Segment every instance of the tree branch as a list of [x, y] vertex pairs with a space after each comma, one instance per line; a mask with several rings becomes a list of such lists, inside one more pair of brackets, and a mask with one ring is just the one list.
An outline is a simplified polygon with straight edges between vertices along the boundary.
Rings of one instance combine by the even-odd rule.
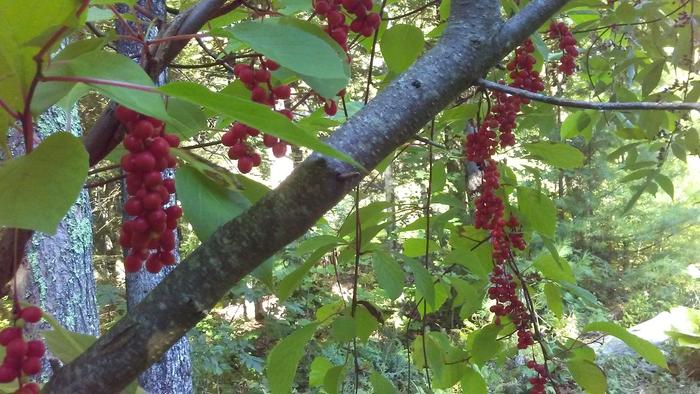
[[478, 79], [474, 84], [487, 89], [503, 92], [537, 101], [559, 106], [601, 110], [700, 110], [700, 103], [682, 102], [596, 102], [573, 100], [560, 97], [549, 96], [512, 87], [483, 79]]
[[[43, 389], [49, 393], [115, 392], [123, 388], [152, 363], [158, 360], [169, 347], [203, 318], [216, 303], [235, 284], [277, 251], [302, 235], [360, 181], [361, 177], [339, 178], [338, 174], [356, 171], [351, 165], [313, 153], [276, 189], [270, 192], [244, 213], [221, 227], [161, 282], [148, 296], [78, 358], [58, 371]], [[453, 0], [448, 26], [441, 40], [406, 72], [396, 79], [373, 100], [336, 131], [327, 141], [331, 146], [350, 155], [368, 170], [376, 167], [384, 157], [414, 137], [418, 130], [498, 61], [560, 8], [567, 0], [533, 0], [499, 32], [500, 23], [498, 2], [474, 0]]]

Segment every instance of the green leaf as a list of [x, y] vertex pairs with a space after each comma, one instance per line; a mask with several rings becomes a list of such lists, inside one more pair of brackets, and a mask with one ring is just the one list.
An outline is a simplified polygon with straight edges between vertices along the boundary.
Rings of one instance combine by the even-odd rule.
[[488, 394], [488, 388], [486, 383], [484, 379], [480, 373], [471, 367], [466, 369], [465, 369], [464, 373], [460, 382], [463, 394]]
[[673, 199], [674, 197], [674, 186], [671, 179], [667, 176], [660, 173], [658, 173], [655, 178], [656, 183]]
[[[370, 226], [374, 225], [389, 215], [388, 213], [383, 211], [391, 205], [390, 203], [383, 201], [375, 201], [361, 208], [359, 212], [361, 228], [364, 230]], [[356, 220], [356, 215], [353, 210], [346, 218], [338, 231], [338, 236], [343, 237], [349, 235], [354, 235]]]
[[556, 208], [552, 200], [542, 193], [532, 189], [518, 186], [517, 191], [518, 202], [520, 211], [529, 224], [539, 233], [553, 239], [556, 231]]
[[632, 334], [622, 327], [612, 322], [594, 322], [589, 324], [584, 328], [583, 332], [599, 331], [616, 337], [628, 345], [647, 361], [660, 367], [665, 369], [669, 369], [664, 356], [658, 348], [651, 343], [633, 334]]
[[[424, 256], [426, 251], [426, 240], [421, 238], [411, 238], [405, 240], [403, 244], [403, 254], [409, 257], [415, 257]], [[428, 248], [428, 252], [430, 253], [438, 251], [441, 249], [438, 243], [432, 239], [427, 242]]]
[[0, 226], [4, 226], [36, 230], [51, 234], [55, 233], [58, 225], [78, 196], [83, 186], [88, 170], [88, 156], [80, 139], [68, 133], [60, 132], [50, 136], [28, 155], [0, 162]]
[[72, 332], [62, 328], [58, 329], [54, 328], [54, 330], [49, 331], [45, 331], [42, 335], [48, 347], [52, 354], [60, 359], [64, 364], [68, 364], [79, 356], [95, 342], [97, 338], [89, 335]]
[[373, 372], [370, 376], [370, 382], [373, 389], [373, 393], [378, 394], [392, 394], [397, 393], [396, 389], [389, 379], [388, 379], [381, 374], [377, 372]]
[[322, 247], [330, 245], [336, 246], [343, 243], [344, 241], [337, 237], [330, 235], [320, 235], [306, 239], [299, 243], [294, 252], [297, 256], [302, 256], [310, 252], [312, 252]]
[[173, 131], [177, 133], [181, 140], [185, 140], [197, 134], [199, 131], [207, 128], [207, 117], [199, 106], [187, 101], [176, 98], [171, 98], [168, 100], [167, 111], [172, 119], [176, 119], [179, 123], [175, 123], [169, 124], [168, 131], [172, 133]]
[[280, 113], [273, 111], [268, 107], [248, 100], [241, 99], [225, 94], [212, 92], [199, 84], [187, 82], [173, 82], [160, 88], [165, 94], [183, 99], [210, 109], [219, 114], [229, 116], [248, 125], [280, 138], [292, 144], [309, 148], [325, 155], [345, 161], [362, 169], [362, 166], [346, 154], [338, 151], [332, 147], [322, 142], [315, 136], [308, 133], [294, 124], [290, 120]]
[[344, 365], [336, 366], [329, 369], [326, 374], [324, 378], [324, 382], [323, 386], [326, 393], [331, 394], [335, 394], [339, 393], [347, 371]]
[[421, 53], [425, 44], [424, 41], [423, 32], [416, 26], [404, 24], [397, 24], [385, 31], [380, 42], [380, 49], [389, 69], [397, 74], [399, 74], [407, 70], [415, 61]]
[[311, 363], [309, 375], [309, 387], [318, 387], [323, 385], [323, 381], [329, 369], [331, 369], [333, 366], [332, 362], [326, 358], [321, 356], [319, 356], [314, 358], [313, 362]]
[[544, 291], [546, 298], [547, 304], [549, 308], [554, 314], [557, 318], [561, 318], [563, 313], [563, 305], [561, 292], [558, 286], [555, 284], [547, 282], [544, 286]]
[[356, 322], [352, 317], [348, 316], [341, 316], [336, 318], [331, 325], [330, 332], [333, 339], [340, 344], [345, 343], [351, 341], [355, 337], [356, 331]]
[[406, 262], [414, 276], [416, 286], [417, 290], [421, 293], [429, 305], [435, 305], [435, 289], [433, 277], [428, 270], [417, 261], [409, 258]]
[[202, 242], [209, 238], [217, 228], [238, 216], [252, 204], [241, 194], [213, 182], [188, 164], [179, 166], [175, 177], [178, 197], [182, 204], [184, 212], [188, 220], [192, 225], [195, 233]]
[[536, 143], [524, 144], [523, 147], [530, 153], [535, 156], [539, 160], [556, 167], [566, 169], [571, 169], [581, 167], [584, 162], [584, 156], [579, 150], [568, 144], [562, 143], [555, 143], [542, 141]]
[[371, 334], [376, 330], [379, 324], [376, 317], [371, 314], [365, 305], [359, 304], [356, 308], [354, 320], [355, 320], [355, 336], [362, 342], [366, 342]]
[[562, 140], [580, 135], [590, 134], [593, 124], [593, 118], [588, 111], [579, 111], [569, 115], [562, 123], [560, 130], [560, 136]]
[[228, 29], [235, 38], [247, 44], [256, 51], [275, 61], [284, 67], [298, 74], [315, 90], [325, 97], [332, 97], [346, 85], [350, 75], [350, 71], [347, 57], [341, 47], [334, 41], [316, 24], [290, 17], [274, 17], [258, 21], [251, 21], [239, 23]]
[[486, 362], [494, 357], [500, 350], [503, 345], [501, 341], [497, 341], [497, 337], [502, 327], [493, 324], [489, 324], [470, 334], [469, 341], [472, 358], [471, 359], [476, 365], [483, 366]]
[[686, 151], [684, 147], [684, 146], [677, 142], [673, 142], [671, 145], [671, 149], [674, 155], [675, 156], [682, 161], [685, 162], [687, 161], [686, 155]]
[[267, 357], [266, 372], [270, 391], [274, 394], [286, 394], [291, 392], [298, 364], [304, 354], [304, 350], [316, 330], [318, 323], [311, 323], [298, 329], [278, 342], [272, 349]]
[[317, 309], [316, 314], [316, 320], [319, 324], [324, 323], [333, 316], [341, 313], [346, 307], [343, 299], [324, 305]]
[[654, 62], [646, 67], [642, 73], [642, 95], [645, 97], [649, 95], [658, 85], [661, 79], [662, 74], [666, 61], [665, 59], [659, 59]]
[[[66, 61], [61, 67], [46, 72], [48, 76], [88, 77], [96, 79], [130, 83], [146, 88], [152, 88], [154, 92], [147, 92], [131, 88], [115, 86], [99, 83], [87, 83], [102, 94], [119, 103], [136, 111], [170, 123], [175, 122], [168, 115], [163, 101], [150, 78], [140, 66], [128, 57], [120, 54], [103, 51], [91, 51]], [[43, 82], [49, 84], [58, 84], [67, 82]]]
[[605, 394], [607, 391], [607, 378], [603, 371], [594, 363], [588, 360], [577, 358], [567, 360], [567, 366], [573, 378], [587, 393], [596, 394]]
[[405, 275], [400, 266], [390, 254], [384, 251], [377, 251], [372, 256], [372, 266], [376, 276], [377, 281], [379, 285], [390, 299], [395, 300], [402, 294], [405, 281]]
[[575, 278], [572, 270], [568, 262], [562, 258], [557, 259], [550, 253], [543, 253], [535, 260], [533, 264], [537, 269], [541, 271], [545, 278], [559, 282], [565, 281], [563, 282], [575, 283]]
[[327, 244], [321, 247], [320, 247], [313, 252], [304, 263], [291, 273], [281, 280], [277, 288], [277, 295], [279, 298], [279, 302], [284, 302], [300, 285], [302, 281], [311, 268], [327, 253], [336, 246], [333, 244]]

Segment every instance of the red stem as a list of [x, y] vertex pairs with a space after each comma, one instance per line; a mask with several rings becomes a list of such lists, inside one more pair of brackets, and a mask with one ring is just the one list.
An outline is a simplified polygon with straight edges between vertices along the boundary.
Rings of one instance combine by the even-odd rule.
[[156, 89], [152, 87], [120, 81], [107, 80], [103, 79], [88, 77], [57, 76], [44, 76], [39, 79], [45, 82], [67, 82], [76, 83], [80, 82], [84, 83], [113, 86], [142, 91], [150, 93], [157, 93]]

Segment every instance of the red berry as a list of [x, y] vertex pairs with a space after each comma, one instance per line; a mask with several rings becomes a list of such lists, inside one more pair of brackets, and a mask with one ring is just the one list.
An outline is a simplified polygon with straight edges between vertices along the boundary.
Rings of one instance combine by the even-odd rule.
[[266, 90], [259, 86], [256, 86], [252, 91], [251, 95], [251, 99], [256, 102], [261, 103], [265, 100], [266, 96]]
[[317, 1], [314, 6], [314, 10], [317, 14], [321, 15], [325, 15], [331, 8], [331, 7], [328, 2], [321, 0], [322, 1]]
[[167, 220], [167, 216], [165, 210], [161, 209], [156, 209], [158, 210], [154, 210], [149, 213], [147, 219], [152, 228], [158, 224], [163, 223]]
[[42, 357], [45, 352], [45, 347], [44, 343], [40, 340], [31, 340], [27, 342], [27, 350], [26, 357]]
[[143, 119], [135, 123], [133, 127], [129, 132], [138, 138], [143, 139], [150, 137], [154, 134], [154, 128], [152, 123], [144, 119]]
[[115, 118], [124, 124], [138, 120], [139, 114], [131, 109], [121, 106], [117, 106], [115, 110]]
[[171, 179], [165, 179], [164, 181], [163, 179], [163, 184], [167, 191], [171, 194], [175, 193], [176, 189], [175, 188], [175, 181]]
[[273, 146], [279, 142], [279, 139], [276, 137], [268, 134], [264, 134], [263, 137], [263, 142], [264, 146], [268, 147], [272, 147]]
[[269, 59], [266, 59], [263, 64], [266, 68], [272, 71], [279, 69], [280, 65], [274, 61]]
[[16, 338], [11, 341], [6, 347], [6, 357], [20, 358], [24, 357], [27, 351], [27, 345], [25, 341], [21, 338]]
[[153, 188], [163, 183], [162, 174], [158, 171], [151, 171], [147, 173], [146, 173], [143, 178], [143, 183], [146, 187], [151, 188]]
[[337, 112], [337, 105], [335, 101], [331, 100], [328, 100], [324, 105], [324, 110], [327, 115], [332, 116], [336, 114]]
[[25, 383], [21, 388], [19, 391], [19, 394], [39, 394], [40, 392], [40, 388], [38, 384], [31, 382], [29, 383]]
[[284, 157], [286, 153], [287, 149], [287, 144], [283, 142], [279, 142], [272, 147], [273, 155], [278, 158]]
[[289, 86], [285, 84], [273, 88], [273, 92], [276, 98], [284, 100], [289, 98], [291, 93], [291, 90]]
[[344, 15], [339, 11], [335, 10], [332, 10], [327, 13], [327, 19], [330, 26], [333, 27], [337, 26], [343, 23], [345, 19]]
[[6, 346], [13, 340], [22, 337], [22, 329], [17, 327], [8, 327], [0, 331], [0, 343], [2, 346]]
[[164, 156], [168, 154], [170, 147], [169, 143], [165, 138], [161, 137], [157, 137], [152, 140], [150, 145], [148, 149], [153, 155], [157, 156]]
[[164, 134], [163, 136], [172, 148], [178, 147], [180, 143], [180, 140], [178, 136], [174, 134]]
[[241, 69], [238, 76], [243, 83], [246, 84], [250, 84], [254, 83], [254, 74], [253, 70], [249, 68], [244, 68], [246, 69]]
[[252, 160], [254, 168], [260, 165], [262, 160], [260, 155], [257, 153], [252, 153], [250, 156]]
[[28, 375], [33, 375], [41, 371], [41, 361], [39, 357], [29, 357], [24, 360], [22, 367], [22, 371]]
[[133, 273], [137, 272], [141, 269], [142, 265], [142, 259], [139, 257], [134, 255], [130, 255], [125, 258], [124, 264], [125, 268], [125, 271], [129, 273]]
[[163, 202], [161, 197], [159, 193], [151, 192], [146, 195], [142, 200], [142, 204], [145, 209], [149, 211], [154, 210], [161, 206], [162, 202]]
[[266, 83], [270, 81], [270, 77], [271, 75], [269, 71], [264, 69], [260, 69], [262, 70], [259, 70], [254, 73], [254, 77], [256, 81], [262, 83]]
[[128, 215], [132, 216], [136, 216], [142, 213], [143, 211], [143, 207], [140, 199], [133, 197], [132, 197], [128, 199], [124, 205], [124, 210]]
[[131, 152], [139, 152], [143, 150], [143, 140], [131, 134], [127, 134], [124, 138], [123, 143], [124, 148]]
[[153, 155], [149, 152], [143, 152], [133, 155], [133, 165], [134, 171], [142, 172], [146, 172], [150, 171], [154, 169], [156, 165], [156, 160]]
[[244, 64], [240, 63], [234, 66], [233, 71], [234, 75], [239, 76], [240, 78], [241, 71], [250, 69], [250, 67], [248, 64]]
[[224, 133], [221, 138], [221, 143], [226, 146], [231, 146], [235, 144], [238, 139], [233, 132], [229, 131], [229, 132]]
[[146, 265], [146, 270], [151, 273], [159, 273], [164, 265], [161, 262], [157, 257], [157, 256], [153, 255], [153, 256], [147, 260], [145, 267]]
[[253, 167], [253, 161], [251, 157], [247, 156], [241, 156], [238, 161], [237, 166], [240, 172], [245, 174], [251, 171]]
[[181, 207], [180, 207], [176, 205], [172, 205], [165, 210], [168, 219], [172, 218], [179, 219], [182, 215], [183, 212]]
[[18, 374], [19, 375], [17, 370], [6, 365], [2, 365], [1, 367], [0, 365], [0, 383], [9, 383], [13, 381], [18, 378]]

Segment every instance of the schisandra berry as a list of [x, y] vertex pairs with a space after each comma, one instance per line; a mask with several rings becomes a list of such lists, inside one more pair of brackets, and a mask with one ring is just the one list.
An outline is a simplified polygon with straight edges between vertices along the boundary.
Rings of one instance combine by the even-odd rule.
[[[0, 333], [0, 344], [5, 347], [5, 356], [0, 365], [0, 383], [9, 383], [17, 379], [21, 382], [26, 381], [26, 376], [38, 373], [41, 369], [41, 357], [44, 357], [45, 349], [44, 344], [39, 340], [24, 341], [22, 328], [16, 326], [4, 328]], [[41, 318], [43, 314], [40, 308], [34, 306], [30, 306], [23, 308], [18, 306], [14, 313], [13, 320], [16, 324], [21, 319], [26, 323], [32, 324], [38, 322]], [[22, 389], [18, 392], [30, 392]], [[38, 385], [35, 392], [38, 392]], [[31, 387], [26, 390], [33, 390]], [[28, 384], [25, 383], [22, 388]]]
[[[181, 215], [170, 217], [164, 209], [170, 200], [170, 195], [175, 192], [174, 181], [164, 180], [160, 171], [177, 166], [176, 158], [170, 154], [170, 149], [179, 146], [180, 140], [176, 135], [166, 133], [162, 121], [142, 115], [123, 107], [117, 107], [116, 118], [121, 121], [127, 131], [123, 144], [129, 153], [123, 156], [121, 162], [122, 169], [127, 173], [126, 180], [127, 192], [129, 196], [124, 205], [124, 212], [133, 218], [123, 223], [119, 241], [121, 246], [130, 249], [124, 263], [126, 272], [132, 273], [141, 270], [144, 261], [152, 255], [173, 254], [174, 242], [167, 241], [172, 235], [172, 230], [177, 227], [176, 221]], [[151, 265], [150, 272], [154, 272], [155, 265]]]
[[566, 75], [569, 76], [573, 74], [576, 67], [575, 60], [579, 53], [577, 47], [577, 41], [566, 25], [562, 22], [551, 22], [549, 29], [549, 36], [550, 38], [559, 40], [559, 49], [562, 49], [563, 54], [560, 60], [559, 70]]

